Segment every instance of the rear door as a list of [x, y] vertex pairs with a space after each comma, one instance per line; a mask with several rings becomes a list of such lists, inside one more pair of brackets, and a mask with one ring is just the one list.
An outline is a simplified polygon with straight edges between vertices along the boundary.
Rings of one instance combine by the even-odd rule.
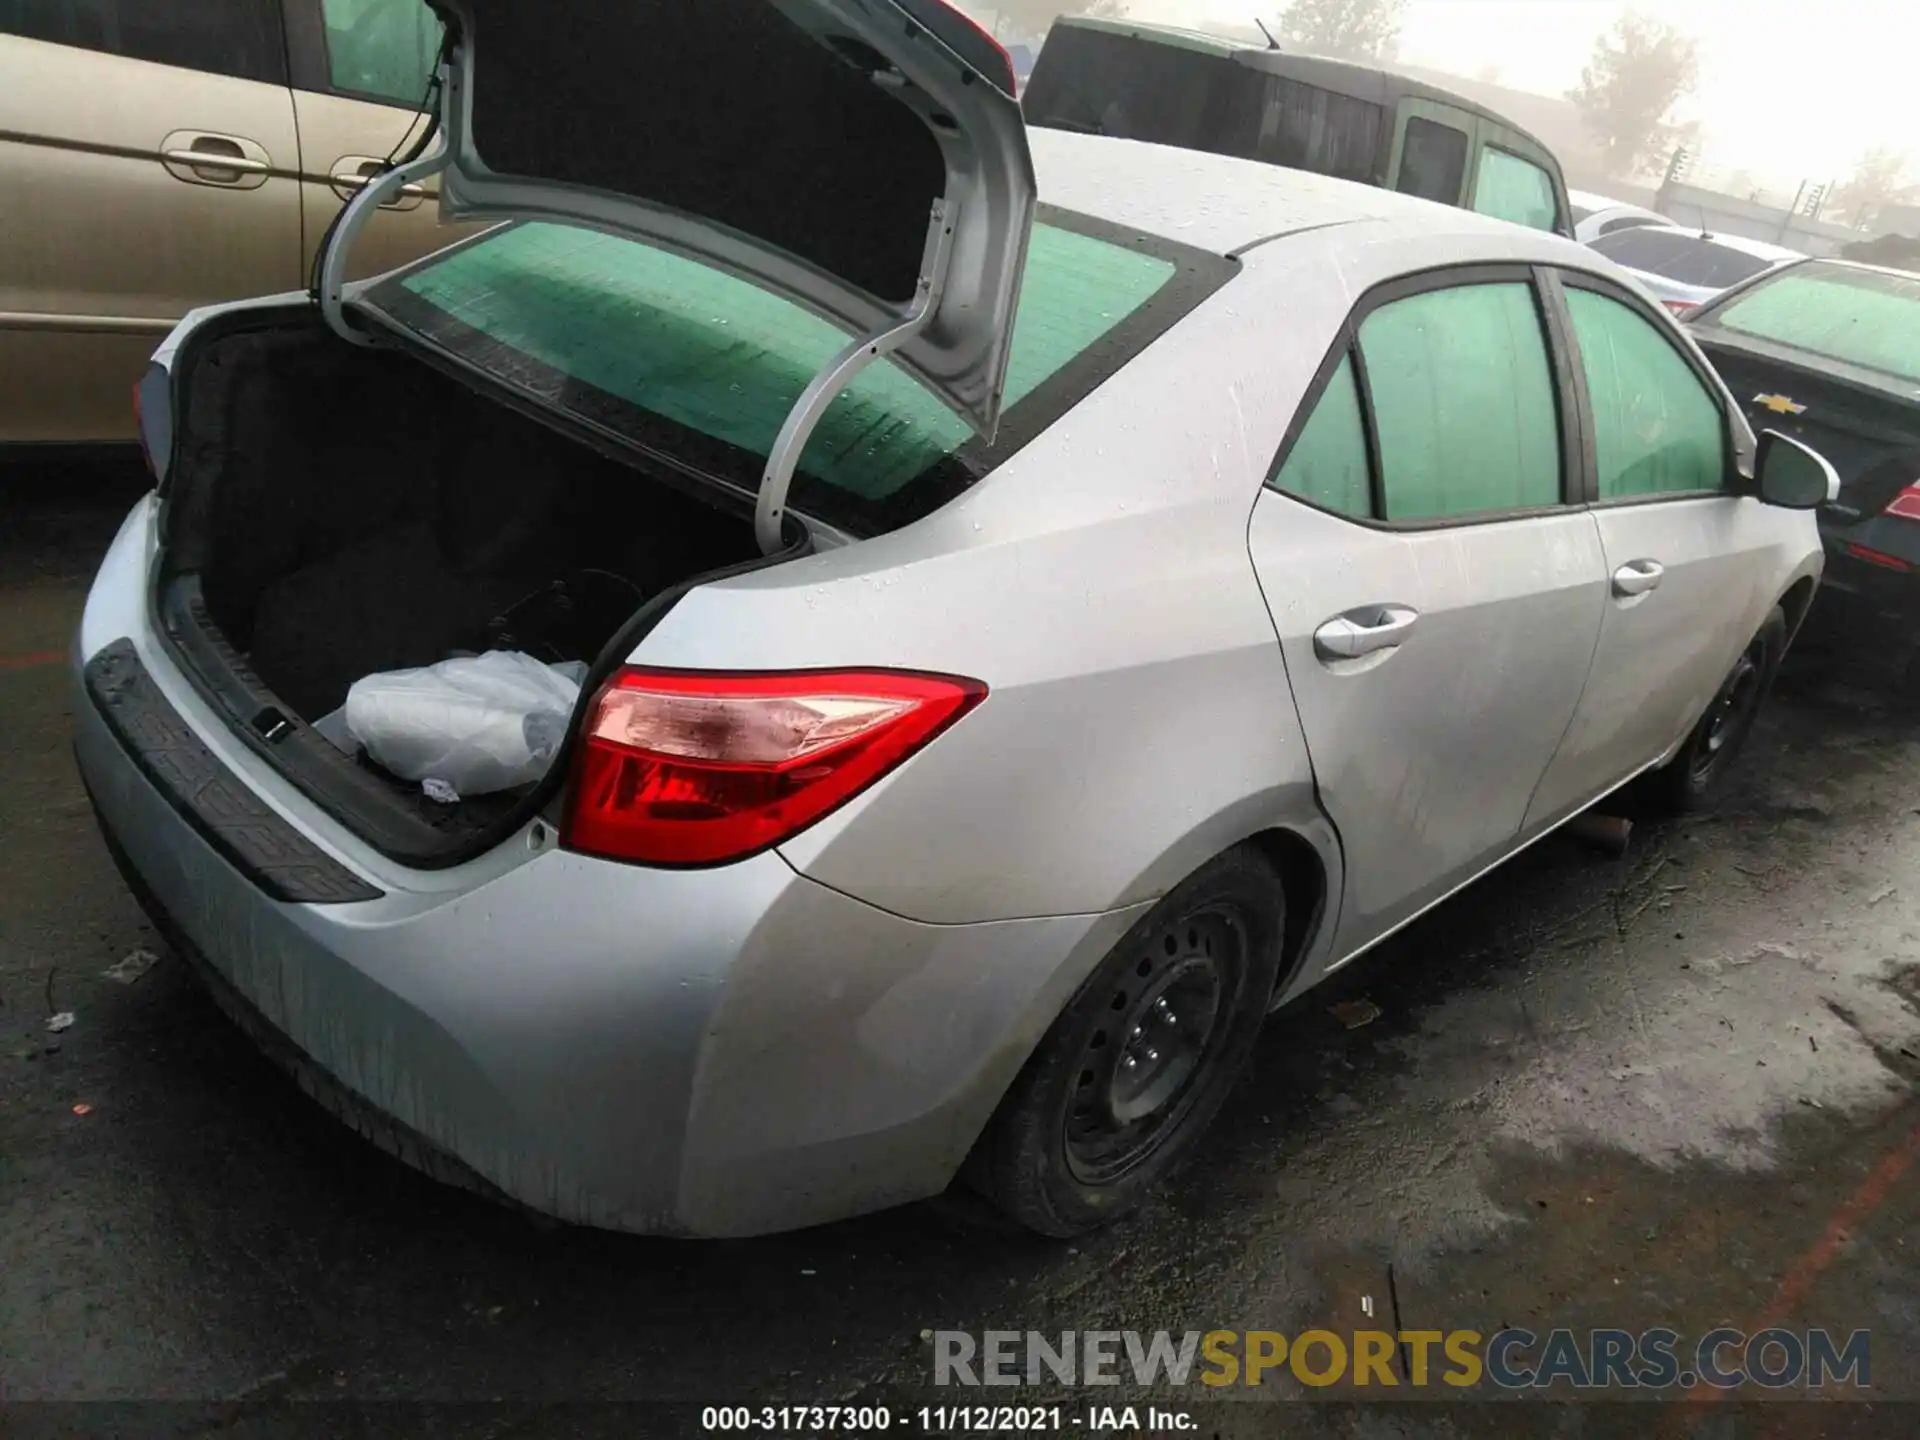
[[1756, 498], [1733, 494], [1736, 433], [1726, 405], [1704, 364], [1686, 348], [1648, 302], [1612, 282], [1579, 272], [1560, 273], [1575, 361], [1574, 378], [1608, 579], [1604, 618], [1586, 696], [1529, 818], [1547, 824], [1661, 758], [1697, 720], [1777, 596], [1767, 589], [1783, 567], [1764, 558], [1783, 538], [1776, 516]]
[[1432, 271], [1369, 293], [1303, 406], [1251, 520], [1251, 554], [1279, 635], [1323, 804], [1340, 833], [1349, 877], [1335, 945], [1344, 952], [1373, 941], [1498, 860], [1516, 843], [1531, 797], [1553, 758], [1585, 685], [1605, 602], [1604, 564], [1592, 518], [1569, 502], [1578, 478], [1576, 451], [1558, 421], [1563, 362], [1551, 351], [1538, 288], [1524, 266]]
[[133, 438], [130, 391], [157, 342], [186, 311], [199, 304], [291, 289], [301, 277], [296, 132], [277, 0], [162, 5], [137, 0], [0, 0], [0, 378], [0, 441], [87, 442]]
[[[440, 48], [444, 28], [425, 0], [285, 0], [294, 106], [300, 135], [303, 258], [308, 269], [331, 220], [386, 160], [419, 136], [424, 104]], [[474, 227], [441, 226], [437, 181], [429, 177], [383, 207], [358, 240], [351, 256], [349, 279], [382, 273], [470, 233]]]

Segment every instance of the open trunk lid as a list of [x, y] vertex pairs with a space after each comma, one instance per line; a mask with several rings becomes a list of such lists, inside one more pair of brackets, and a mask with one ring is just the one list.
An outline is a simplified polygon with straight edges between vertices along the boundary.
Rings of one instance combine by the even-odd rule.
[[[363, 199], [421, 174], [440, 172], [442, 216], [450, 220], [531, 217], [566, 220], [640, 237], [768, 287], [815, 311], [910, 370], [982, 435], [991, 438], [1000, 410], [1013, 318], [1036, 197], [1032, 165], [1006, 54], [941, 0], [585, 0], [559, 7], [494, 0], [429, 0], [448, 25], [448, 59], [437, 107], [444, 144], [363, 192]], [[322, 276], [322, 301], [338, 307], [344, 287]], [[344, 252], [357, 225], [346, 221], [332, 240]], [[328, 256], [332, 276], [344, 274], [340, 257]]]

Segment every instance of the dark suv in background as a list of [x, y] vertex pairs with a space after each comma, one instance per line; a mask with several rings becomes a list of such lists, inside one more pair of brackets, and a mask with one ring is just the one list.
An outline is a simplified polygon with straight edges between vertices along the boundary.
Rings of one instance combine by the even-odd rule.
[[1067, 17], [1052, 28], [1021, 98], [1029, 125], [1103, 134], [1247, 158], [1388, 188], [1543, 230], [1572, 235], [1571, 210], [1561, 167], [1547, 148], [1511, 122], [1465, 98], [1386, 70], [1267, 48], [1177, 28]]

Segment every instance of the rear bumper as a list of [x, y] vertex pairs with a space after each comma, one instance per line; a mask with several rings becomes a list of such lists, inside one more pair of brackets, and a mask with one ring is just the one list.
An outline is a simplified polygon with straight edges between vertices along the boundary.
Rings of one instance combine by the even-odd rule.
[[[939, 927], [907, 921], [801, 877], [774, 852], [719, 870], [670, 872], [610, 864], [517, 839], [467, 866], [426, 875], [400, 870], [359, 848], [232, 737], [168, 661], [145, 622], [147, 523], [136, 510], [97, 579], [75, 655], [75, 753], [104, 831], [142, 901], [207, 977], [221, 1003], [336, 1113], [413, 1164], [571, 1222], [646, 1233], [745, 1235], [818, 1223], [937, 1193], [950, 1179], [1036, 1039], [1083, 976], [1139, 912]], [[253, 813], [255, 847], [283, 856], [288, 835], [358, 887], [317, 899], [287, 899], [205, 814], [210, 793], [216, 814]], [[129, 659], [152, 691], [146, 722], [116, 724], [99, 698], [99, 658], [110, 649]], [[189, 765], [155, 756], [186, 739], [205, 753]]]
[[1819, 597], [1809, 618], [1825, 644], [1855, 639], [1878, 646], [1895, 643], [1905, 652], [1920, 648], [1920, 629], [1920, 568], [1903, 570], [1860, 558], [1847, 547], [1854, 541], [1872, 548], [1874, 536], [1862, 538], [1858, 527], [1844, 534], [1824, 533], [1825, 570]]

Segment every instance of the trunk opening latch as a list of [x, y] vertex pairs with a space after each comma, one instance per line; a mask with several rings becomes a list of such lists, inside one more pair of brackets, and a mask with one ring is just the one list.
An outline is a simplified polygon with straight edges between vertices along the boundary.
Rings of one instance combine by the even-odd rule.
[[815, 427], [833, 401], [868, 364], [895, 351], [921, 333], [937, 311], [947, 285], [954, 230], [955, 204], [949, 197], [934, 200], [915, 294], [898, 322], [853, 339], [815, 375], [794, 403], [769, 453], [758, 492], [755, 516], [755, 536], [763, 555], [773, 556], [783, 548], [783, 532], [787, 498], [795, 470]]

